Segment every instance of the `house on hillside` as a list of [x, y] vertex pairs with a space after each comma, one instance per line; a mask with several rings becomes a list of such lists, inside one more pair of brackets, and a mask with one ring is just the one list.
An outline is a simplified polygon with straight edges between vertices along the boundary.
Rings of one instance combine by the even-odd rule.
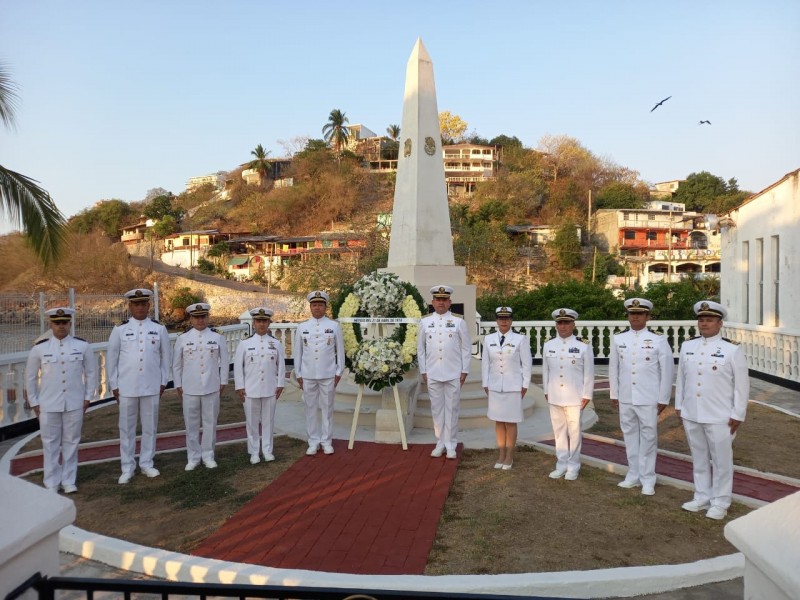
[[445, 177], [449, 195], [471, 195], [477, 183], [496, 179], [498, 164], [498, 148], [494, 146], [488, 146], [466, 143], [443, 146], [443, 154], [445, 173]]
[[241, 280], [248, 280], [258, 276], [270, 281], [276, 278], [282, 266], [293, 261], [307, 260], [313, 256], [325, 256], [337, 260], [348, 260], [357, 261], [366, 245], [366, 235], [353, 232], [322, 232], [313, 236], [284, 237], [276, 236], [245, 236], [233, 238], [228, 241], [231, 251], [227, 267], [228, 272]]
[[800, 168], [744, 201], [741, 205], [720, 217], [718, 224], [721, 232], [722, 270], [721, 301], [729, 311], [728, 320], [753, 327], [758, 331], [769, 331], [773, 328], [800, 330], [800, 313], [796, 309], [796, 304], [800, 299], [800, 268], [796, 259], [800, 254]]
[[172, 234], [164, 239], [164, 251], [159, 259], [168, 265], [184, 268], [192, 268], [196, 267], [200, 258], [204, 258], [211, 247], [218, 242], [226, 240], [227, 236], [215, 230], [200, 230], [196, 231], [189, 231]]
[[644, 287], [653, 281], [676, 281], [688, 273], [700, 276], [719, 275], [721, 258], [719, 233], [709, 227], [705, 214], [684, 211], [686, 205], [667, 201], [658, 200], [648, 203], [644, 209], [602, 209], [595, 212], [593, 237], [601, 250], [615, 254], [635, 282]]
[[151, 219], [146, 219], [143, 215], [136, 224], [121, 228], [121, 241], [126, 248], [136, 246], [141, 242], [145, 240], [145, 236], [146, 230], [154, 225], [154, 221]]
[[660, 182], [653, 185], [649, 192], [650, 197], [654, 199], [660, 200], [672, 198], [677, 191], [680, 184], [686, 180], [671, 180], [673, 181]]
[[218, 191], [224, 187], [224, 178], [221, 172], [207, 175], [192, 177], [186, 182], [186, 191], [191, 192], [205, 185], [212, 185]]

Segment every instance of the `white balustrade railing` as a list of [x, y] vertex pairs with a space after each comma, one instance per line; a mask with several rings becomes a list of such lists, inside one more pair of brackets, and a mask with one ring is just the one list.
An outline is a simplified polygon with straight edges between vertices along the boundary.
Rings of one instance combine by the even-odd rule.
[[[0, 417], [0, 428], [35, 418], [35, 413], [31, 409], [26, 410], [24, 400], [25, 369], [28, 356], [28, 352], [19, 352], [0, 356], [0, 392], [2, 396], [2, 401]], [[99, 384], [94, 403], [111, 397], [111, 390], [107, 388], [106, 369], [106, 356], [107, 342], [91, 344], [98, 362]], [[217, 327], [216, 329], [226, 338], [229, 352], [233, 356], [239, 341], [249, 336], [249, 326], [241, 324]], [[173, 346], [178, 333], [173, 333], [169, 335]]]
[[[723, 329], [723, 335], [742, 344], [751, 370], [800, 384], [800, 332], [768, 327], [727, 323]], [[0, 428], [34, 418], [33, 412], [23, 408], [24, 373], [28, 352], [21, 352], [0, 356], [0, 391], [2, 398]], [[597, 359], [608, 359], [611, 335], [628, 327], [627, 320], [609, 321], [578, 321], [575, 335], [592, 341]], [[657, 321], [653, 320], [648, 323], [649, 327], [666, 335], [676, 359], [679, 355], [679, 349], [682, 342], [696, 335], [696, 320]], [[542, 359], [541, 348], [546, 341], [556, 335], [553, 321], [514, 321], [514, 330], [528, 335], [532, 343], [533, 359]], [[285, 345], [287, 359], [293, 357], [292, 343], [297, 323], [271, 323], [270, 332]], [[238, 342], [250, 335], [247, 324], [220, 326], [219, 331], [226, 337], [231, 356], [233, 356]], [[111, 397], [106, 385], [105, 371], [106, 343], [91, 344], [98, 358], [100, 369], [100, 384], [96, 401]], [[476, 321], [478, 335], [474, 355], [480, 356], [484, 335], [495, 331], [495, 321]], [[177, 334], [170, 334], [173, 342]]]

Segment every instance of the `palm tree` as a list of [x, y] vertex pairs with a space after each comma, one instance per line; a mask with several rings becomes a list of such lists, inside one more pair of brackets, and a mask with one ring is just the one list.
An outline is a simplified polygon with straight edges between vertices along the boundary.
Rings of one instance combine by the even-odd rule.
[[346, 125], [349, 121], [345, 113], [338, 109], [333, 109], [329, 115], [328, 122], [322, 129], [324, 139], [336, 149], [337, 153], [341, 154], [342, 149], [347, 143], [349, 136], [349, 131]]
[[387, 126], [386, 131], [389, 137], [394, 141], [398, 141], [400, 134], [400, 127], [397, 123]]
[[[49, 265], [56, 261], [65, 238], [66, 226], [64, 217], [46, 190], [38, 186], [35, 180], [0, 165], [0, 211], [16, 228], [21, 224], [24, 232], [37, 255], [44, 265]], [[19, 100], [16, 90], [16, 86], [11, 80], [4, 64], [0, 63], [0, 119], [8, 129], [14, 129], [15, 109]]]
[[248, 164], [248, 168], [259, 172], [262, 178], [263, 183], [272, 172], [272, 163], [267, 159], [270, 152], [265, 150], [260, 143], [255, 149], [251, 151], [251, 155], [255, 156], [255, 159]]

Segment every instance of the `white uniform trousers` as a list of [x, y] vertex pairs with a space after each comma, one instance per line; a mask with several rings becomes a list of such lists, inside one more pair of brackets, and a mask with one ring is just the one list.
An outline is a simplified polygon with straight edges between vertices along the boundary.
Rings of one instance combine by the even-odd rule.
[[[209, 394], [199, 395], [191, 395], [184, 392], [182, 401], [184, 418], [186, 430], [186, 442], [188, 459], [188, 463], [195, 463], [213, 461], [216, 438], [216, 430], [219, 412], [220, 392], [216, 391]], [[200, 431], [202, 424], [202, 446]]]
[[321, 444], [328, 445], [332, 443], [332, 427], [335, 391], [335, 378], [317, 379], [309, 379], [303, 378], [303, 396], [305, 407], [306, 421], [309, 447], [316, 447]]
[[631, 482], [639, 481], [643, 487], [653, 487], [656, 482], [656, 475], [655, 470], [657, 451], [657, 432], [658, 414], [656, 405], [636, 405], [619, 402], [620, 426], [623, 433], [628, 464], [628, 470], [625, 480]]
[[733, 460], [732, 445], [733, 437], [727, 424], [718, 424], [698, 423], [683, 418], [683, 422], [693, 461], [693, 476], [695, 488], [694, 499], [699, 505], [707, 503], [726, 510], [730, 505], [733, 481]]
[[39, 416], [40, 432], [43, 448], [44, 486], [49, 489], [58, 489], [59, 485], [75, 485], [77, 472], [78, 458], [78, 449], [81, 433], [83, 417], [83, 408], [76, 410], [61, 412], [47, 412], [41, 411]]
[[458, 421], [460, 409], [460, 379], [445, 381], [433, 381], [429, 379], [427, 385], [430, 401], [437, 447], [444, 447], [450, 451], [455, 451], [457, 443]]
[[246, 418], [246, 427], [248, 452], [250, 456], [259, 456], [259, 451], [264, 455], [273, 454], [273, 441], [274, 419], [277, 401], [275, 395], [257, 398], [246, 396], [244, 403], [244, 410]]
[[154, 462], [156, 436], [159, 412], [159, 394], [150, 396], [130, 397], [119, 395], [119, 420], [121, 469], [123, 474], [133, 474], [136, 467], [135, 457], [137, 417], [141, 419], [141, 440], [139, 462], [140, 468], [153, 468]]
[[564, 471], [568, 473], [579, 473], [581, 465], [580, 456], [582, 444], [581, 421], [581, 405], [561, 406], [549, 404], [550, 415], [554, 433], [557, 462], [556, 467], [557, 471]]

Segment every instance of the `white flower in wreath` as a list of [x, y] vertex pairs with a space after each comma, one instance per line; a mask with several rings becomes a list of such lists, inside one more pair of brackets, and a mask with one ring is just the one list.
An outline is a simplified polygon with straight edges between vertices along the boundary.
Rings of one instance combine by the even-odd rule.
[[[402, 339], [386, 338], [358, 342], [355, 323], [342, 323], [345, 351], [355, 375], [357, 383], [365, 383], [376, 390], [401, 380], [403, 374], [412, 364], [416, 356], [418, 327], [416, 323], [406, 324]], [[418, 303], [412, 295], [407, 294], [404, 285], [393, 273], [373, 273], [364, 277], [354, 285], [354, 291], [346, 297], [339, 310], [338, 318], [353, 318], [362, 311], [372, 317], [388, 317], [401, 311], [405, 318], [420, 319], [422, 315]]]

